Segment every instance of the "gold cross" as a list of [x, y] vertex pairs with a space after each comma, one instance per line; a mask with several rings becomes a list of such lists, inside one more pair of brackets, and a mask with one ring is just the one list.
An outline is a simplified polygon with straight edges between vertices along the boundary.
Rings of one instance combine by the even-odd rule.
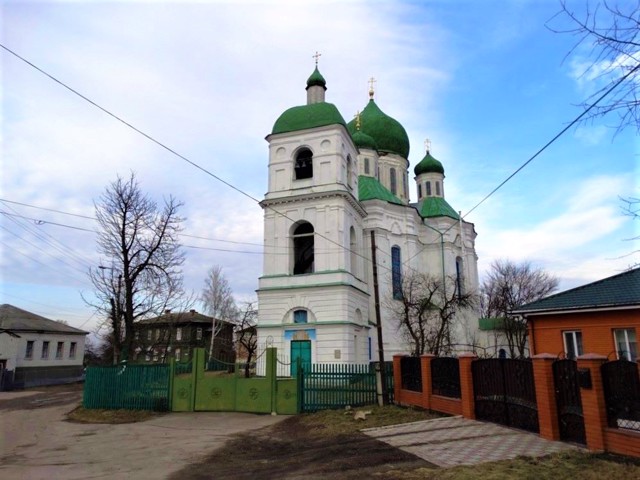
[[375, 78], [373, 77], [372, 76], [369, 80], [369, 94], [370, 98], [373, 98], [374, 94], [374, 84], [377, 82]]
[[315, 59], [315, 64], [317, 67], [318, 63], [318, 61], [319, 57], [323, 54], [320, 54], [317, 50], [315, 54], [311, 57]]
[[428, 154], [430, 151], [431, 143], [430, 139], [427, 138], [424, 143], [425, 149]]

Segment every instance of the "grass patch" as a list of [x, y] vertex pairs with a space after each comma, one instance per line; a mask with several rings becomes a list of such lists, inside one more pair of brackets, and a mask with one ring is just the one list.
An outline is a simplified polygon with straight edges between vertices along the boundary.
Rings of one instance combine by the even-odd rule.
[[82, 407], [78, 407], [67, 414], [67, 420], [74, 422], [83, 423], [108, 424], [118, 424], [142, 422], [162, 415], [162, 413], [143, 410], [123, 410], [86, 409]]
[[559, 453], [537, 458], [521, 457], [515, 459], [469, 466], [463, 466], [446, 469], [435, 470], [424, 468], [415, 469], [410, 471], [391, 471], [386, 473], [396, 480], [474, 480], [480, 478], [484, 480], [574, 480], [578, 478], [582, 480], [597, 480], [606, 479], [610, 480], [640, 478], [640, 462], [636, 459], [607, 454], [592, 454], [585, 452], [574, 451]]
[[[321, 435], [330, 436], [355, 433], [361, 429], [379, 427], [439, 418], [444, 415], [415, 408], [405, 408], [392, 405], [382, 407], [375, 405], [359, 407], [348, 410], [327, 410], [301, 415], [301, 423], [314, 433]], [[355, 420], [353, 414], [358, 411], [372, 412], [363, 420]]]

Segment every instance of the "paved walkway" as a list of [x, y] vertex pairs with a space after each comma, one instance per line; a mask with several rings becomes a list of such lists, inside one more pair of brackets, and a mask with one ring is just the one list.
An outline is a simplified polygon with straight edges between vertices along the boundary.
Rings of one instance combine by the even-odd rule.
[[365, 429], [364, 433], [419, 457], [429, 462], [445, 468], [460, 465], [468, 465], [514, 458], [520, 456], [541, 456], [564, 450], [577, 449], [574, 445], [546, 440], [535, 434], [494, 424], [471, 420], [456, 416], [386, 427]]

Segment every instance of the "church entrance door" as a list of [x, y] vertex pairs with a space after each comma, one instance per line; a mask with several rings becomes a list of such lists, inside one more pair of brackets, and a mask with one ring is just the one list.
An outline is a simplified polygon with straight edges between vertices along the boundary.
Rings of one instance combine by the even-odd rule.
[[291, 356], [290, 354], [291, 362], [292, 376], [297, 377], [298, 375], [298, 369], [302, 366], [307, 370], [311, 364], [311, 340], [292, 340], [291, 343]]

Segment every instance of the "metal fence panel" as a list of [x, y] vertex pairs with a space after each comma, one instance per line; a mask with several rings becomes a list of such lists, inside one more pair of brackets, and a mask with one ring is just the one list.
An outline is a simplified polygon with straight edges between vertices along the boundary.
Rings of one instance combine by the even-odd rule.
[[120, 409], [166, 411], [169, 409], [169, 400], [170, 370], [168, 364], [160, 365], [122, 365], [106, 367], [87, 367], [83, 398], [83, 408], [94, 409]]
[[343, 408], [347, 406], [359, 406], [375, 404], [377, 400], [376, 379], [376, 372], [372, 365], [336, 364], [313, 364], [302, 367], [301, 384], [302, 401], [301, 405], [302, 411], [309, 412], [327, 409]]
[[452, 398], [461, 398], [459, 362], [458, 358], [448, 357], [436, 357], [431, 360], [431, 370], [432, 394]]
[[618, 360], [605, 363], [601, 366], [601, 372], [604, 390], [606, 408], [609, 427], [614, 428], [623, 428], [640, 431], [640, 381], [637, 363], [624, 360]]

